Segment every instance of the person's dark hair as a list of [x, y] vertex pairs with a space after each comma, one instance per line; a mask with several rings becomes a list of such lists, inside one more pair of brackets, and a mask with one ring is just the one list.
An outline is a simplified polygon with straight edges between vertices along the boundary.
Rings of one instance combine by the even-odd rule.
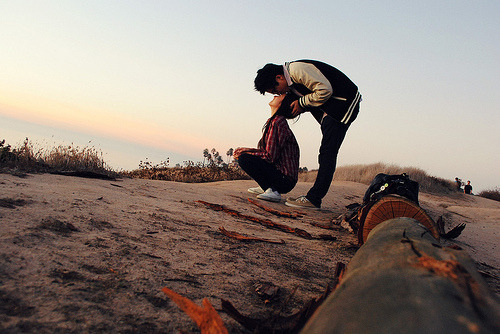
[[263, 95], [270, 89], [274, 88], [278, 84], [276, 81], [276, 75], [284, 75], [283, 66], [278, 65], [270, 63], [257, 71], [257, 75], [254, 81], [255, 90], [259, 91]]
[[290, 105], [294, 101], [298, 99], [298, 97], [292, 93], [287, 93], [282, 102], [280, 106], [274, 115], [270, 118], [267, 121], [263, 127], [263, 135], [258, 144], [258, 147], [265, 147], [266, 143], [265, 141], [267, 133], [269, 129], [271, 122], [274, 118], [278, 116], [282, 116], [288, 119], [293, 119], [297, 117], [292, 115], [292, 109]]
[[298, 100], [299, 97], [292, 93], [287, 93], [282, 102], [279, 108], [273, 116], [281, 115], [288, 119], [292, 119], [296, 117], [292, 115], [292, 110], [291, 106], [290, 106], [293, 101]]

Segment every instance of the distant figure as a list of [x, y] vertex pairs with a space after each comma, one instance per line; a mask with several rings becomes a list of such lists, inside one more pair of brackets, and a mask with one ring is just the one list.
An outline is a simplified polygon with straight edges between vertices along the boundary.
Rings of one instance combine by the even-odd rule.
[[299, 159], [299, 147], [295, 137], [288, 125], [287, 120], [294, 118], [290, 105], [294, 99], [292, 94], [284, 94], [276, 97], [269, 103], [271, 110], [271, 116], [264, 125], [263, 135], [256, 148], [238, 148], [234, 151], [233, 156], [238, 162], [242, 169], [259, 184], [259, 187], [247, 189], [251, 193], [258, 194], [257, 198], [268, 201], [277, 202], [281, 202], [281, 194], [287, 193], [293, 189], [298, 181]]
[[472, 186], [470, 185], [470, 181], [467, 181], [467, 185], [464, 186], [464, 193], [467, 194], [472, 194]]
[[456, 188], [459, 192], [461, 189], [462, 183], [461, 178], [460, 180], [457, 176], [455, 179]]

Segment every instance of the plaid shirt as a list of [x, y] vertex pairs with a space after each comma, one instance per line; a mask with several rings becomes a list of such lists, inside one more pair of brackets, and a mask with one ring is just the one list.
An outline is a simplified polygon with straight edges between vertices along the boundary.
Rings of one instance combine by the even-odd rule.
[[294, 135], [291, 130], [285, 117], [278, 115], [272, 119], [269, 127], [267, 133], [265, 133], [263, 139], [259, 144], [258, 150], [249, 153], [260, 157], [276, 166], [278, 170], [288, 177], [291, 181], [297, 182], [298, 178], [299, 160], [300, 153], [298, 144]]

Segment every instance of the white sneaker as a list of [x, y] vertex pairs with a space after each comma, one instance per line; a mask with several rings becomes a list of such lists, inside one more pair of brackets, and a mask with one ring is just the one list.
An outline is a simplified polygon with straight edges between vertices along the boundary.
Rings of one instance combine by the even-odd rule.
[[250, 193], [256, 194], [260, 195], [260, 194], [264, 193], [264, 190], [259, 186], [260, 187], [249, 188], [248, 191]]
[[281, 196], [278, 192], [273, 190], [272, 188], [268, 188], [265, 192], [257, 196], [258, 199], [260, 199], [273, 202], [280, 202], [281, 200]]

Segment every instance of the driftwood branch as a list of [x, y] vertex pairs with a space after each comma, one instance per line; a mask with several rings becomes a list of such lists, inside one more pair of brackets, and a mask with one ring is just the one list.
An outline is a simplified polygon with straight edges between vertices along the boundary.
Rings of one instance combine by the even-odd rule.
[[345, 271], [346, 267], [345, 263], [341, 262], [337, 262], [336, 267], [334, 274], [333, 281], [333, 290], [335, 289], [340, 282], [342, 278]]
[[308, 301], [300, 310], [293, 314], [288, 316], [283, 316], [274, 314], [266, 318], [256, 318], [248, 317], [242, 314], [227, 300], [221, 300], [223, 311], [247, 329], [255, 333], [271, 333], [280, 334], [298, 333], [307, 321], [331, 292], [330, 288], [328, 286], [324, 293], [317, 298], [314, 298]]
[[[287, 233], [291, 233], [306, 239], [315, 239], [310, 233], [304, 230], [297, 228], [293, 228], [286, 225], [274, 222], [268, 219], [264, 219], [243, 214], [235, 210], [231, 209], [219, 204], [210, 203], [202, 200], [196, 201], [203, 204], [209, 208], [215, 211], [221, 211], [229, 214], [233, 216], [251, 221], [262, 225], [266, 227], [271, 229], [275, 229]], [[318, 239], [323, 239], [321, 238], [315, 238]]]
[[244, 241], [259, 241], [277, 244], [285, 244], [285, 240], [279, 240], [263, 238], [247, 236], [236, 232], [227, 230], [223, 227], [219, 227], [219, 231], [226, 236], [237, 240]]
[[276, 210], [272, 208], [266, 206], [248, 197], [248, 201], [253, 204], [264, 210], [273, 214], [280, 217], [293, 218], [300, 218], [304, 216], [301, 214], [284, 212]]
[[442, 216], [441, 216], [437, 219], [436, 224], [441, 238], [448, 239], [453, 239], [458, 237], [462, 232], [466, 226], [466, 224], [465, 223], [459, 224], [449, 231], [445, 233], [444, 225], [444, 221]]
[[205, 297], [202, 302], [202, 307], [197, 305], [189, 299], [180, 295], [166, 287], [161, 290], [184, 311], [198, 326], [202, 334], [227, 334], [228, 332], [222, 320], [217, 312], [208, 300]]
[[318, 227], [323, 229], [332, 230], [335, 228], [331, 225], [325, 224], [314, 222], [310, 222], [308, 223], [312, 225], [313, 226]]

